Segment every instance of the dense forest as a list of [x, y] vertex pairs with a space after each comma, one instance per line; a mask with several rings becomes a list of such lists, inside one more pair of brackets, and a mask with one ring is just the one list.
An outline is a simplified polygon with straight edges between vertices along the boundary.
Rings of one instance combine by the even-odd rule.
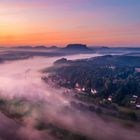
[[49, 73], [49, 77], [45, 77], [43, 78], [47, 81], [48, 78], [53, 80], [56, 84], [70, 89], [76, 89], [87, 94], [92, 95], [93, 95], [102, 99], [107, 99], [122, 106], [133, 107], [139, 108], [140, 101], [139, 96], [140, 98], [140, 74], [139, 70], [140, 66], [140, 57], [128, 56], [114, 56], [109, 55], [105, 56], [87, 59], [71, 61], [64, 58], [61, 59], [56, 61], [53, 66], [49, 68], [44, 70], [44, 72], [48, 72]]

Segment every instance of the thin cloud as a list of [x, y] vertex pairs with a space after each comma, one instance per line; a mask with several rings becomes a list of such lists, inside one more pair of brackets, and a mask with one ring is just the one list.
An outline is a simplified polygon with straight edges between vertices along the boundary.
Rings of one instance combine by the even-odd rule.
[[20, 10], [25, 9], [40, 8], [44, 8], [42, 7], [46, 8], [47, 6], [47, 4], [46, 3], [36, 2], [38, 1], [32, 2], [33, 1], [29, 2], [23, 2], [19, 1], [21, 2], [17, 1], [19, 2], [3, 2], [0, 4], [0, 8], [3, 9], [7, 10], [8, 9], [20, 9]]

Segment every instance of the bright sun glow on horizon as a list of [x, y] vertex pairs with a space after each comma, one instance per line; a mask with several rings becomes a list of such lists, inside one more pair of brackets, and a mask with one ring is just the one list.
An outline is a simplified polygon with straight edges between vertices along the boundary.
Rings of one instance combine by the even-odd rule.
[[38, 0], [3, 0], [0, 4], [0, 46], [7, 46], [30, 45], [45, 45], [49, 46], [53, 45], [64, 46], [70, 43], [83, 43], [91, 46], [94, 45], [100, 45], [118, 47], [140, 47], [140, 15], [139, 17], [140, 9], [140, 0], [91, 0]]

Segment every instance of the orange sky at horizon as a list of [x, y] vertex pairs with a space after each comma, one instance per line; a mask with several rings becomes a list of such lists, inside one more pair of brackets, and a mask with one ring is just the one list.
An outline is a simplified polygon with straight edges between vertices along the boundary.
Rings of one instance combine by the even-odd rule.
[[92, 0], [88, 0], [89, 3], [86, 3], [86, 0], [79, 0], [79, 2], [76, 2], [68, 0], [66, 2], [63, 0], [63, 4], [56, 3], [56, 0], [51, 1], [49, 0], [41, 0], [39, 1], [35, 0], [27, 1], [27, 0], [20, 2], [17, 0], [5, 0], [5, 2], [1, 2], [0, 7], [0, 46], [20, 46], [29, 45], [33, 46], [42, 45], [51, 46], [53, 45], [62, 46], [62, 47], [70, 43], [82, 43], [86, 44], [90, 46], [100, 46], [123, 47], [125, 46], [140, 47], [140, 20], [137, 15], [138, 15], [137, 11], [140, 7], [139, 3], [135, 5], [130, 4], [118, 3], [113, 3], [109, 0], [105, 0], [109, 3], [102, 4], [97, 2], [94, 5]]

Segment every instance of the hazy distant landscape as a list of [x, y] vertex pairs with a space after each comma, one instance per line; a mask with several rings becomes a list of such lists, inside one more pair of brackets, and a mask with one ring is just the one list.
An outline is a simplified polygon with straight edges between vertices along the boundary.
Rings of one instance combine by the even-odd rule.
[[50, 47], [42, 46], [30, 47], [32, 46], [25, 46], [5, 48], [1, 47], [0, 50], [0, 60], [1, 62], [7, 60], [12, 60], [25, 59], [30, 58], [36, 56], [54, 57], [57, 56], [73, 55], [76, 54], [99, 54], [103, 55], [114, 54], [122, 54], [130, 56], [140, 56], [140, 48], [118, 48], [104, 47], [100, 46], [96, 47], [88, 47], [87, 45], [79, 44], [70, 44], [63, 48], [62, 48], [54, 46]]
[[28, 50], [24, 48], [19, 48], [1, 49], [0, 56], [1, 61], [0, 68], [0, 82], [1, 80], [0, 89], [0, 123], [2, 124], [0, 127], [0, 137], [5, 140], [11, 140], [12, 136], [14, 140], [35, 139], [43, 140], [47, 139], [52, 140], [67, 140], [71, 139], [76, 140], [102, 140], [106, 139], [113, 140], [117, 139], [130, 140], [138, 140], [140, 136], [139, 134], [140, 128], [140, 95], [139, 91], [140, 87], [140, 70], [140, 56], [135, 54], [137, 50], [129, 48], [124, 50], [123, 48], [116, 49], [110, 48], [99, 48], [97, 49], [75, 44], [72, 44], [63, 49], [59, 48], [50, 50], [42, 48], [32, 48]]

